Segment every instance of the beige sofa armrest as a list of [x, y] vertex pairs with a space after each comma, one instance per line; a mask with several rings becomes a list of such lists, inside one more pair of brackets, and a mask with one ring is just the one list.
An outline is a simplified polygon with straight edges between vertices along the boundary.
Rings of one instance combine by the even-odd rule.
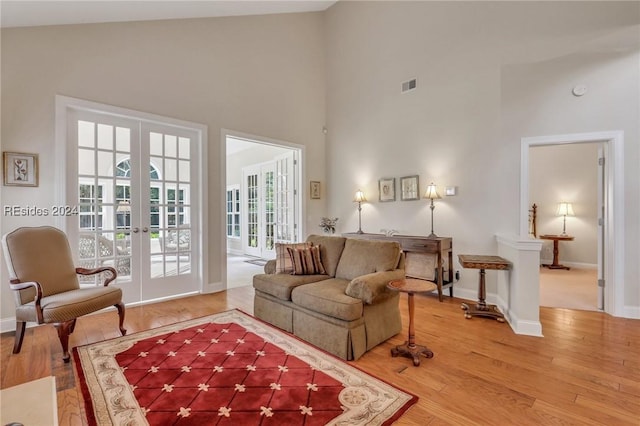
[[274, 259], [270, 259], [272, 260], [268, 260], [264, 267], [264, 273], [267, 274], [275, 274], [276, 268], [276, 260]]
[[391, 292], [386, 287], [389, 282], [393, 280], [402, 279], [405, 277], [405, 272], [402, 268], [391, 271], [378, 272], [360, 276], [353, 279], [347, 286], [345, 293], [350, 296], [361, 300], [366, 304], [372, 304], [382, 297], [386, 296], [387, 292]]

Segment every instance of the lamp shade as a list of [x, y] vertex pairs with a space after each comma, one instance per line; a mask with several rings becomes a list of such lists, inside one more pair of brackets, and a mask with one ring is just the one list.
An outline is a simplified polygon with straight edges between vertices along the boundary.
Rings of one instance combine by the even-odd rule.
[[359, 190], [358, 189], [354, 197], [354, 202], [365, 202], [367, 201], [363, 191]]
[[575, 216], [572, 205], [572, 203], [564, 202], [562, 202], [558, 204], [558, 205], [556, 213], [557, 216]]
[[441, 198], [437, 191], [437, 189], [436, 185], [432, 182], [427, 188], [423, 197], [423, 198], [428, 199], [439, 199]]

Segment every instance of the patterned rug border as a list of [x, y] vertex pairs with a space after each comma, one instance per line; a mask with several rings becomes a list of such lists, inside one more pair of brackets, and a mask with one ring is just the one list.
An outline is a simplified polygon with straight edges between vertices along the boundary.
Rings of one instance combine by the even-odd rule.
[[[218, 313], [178, 322], [94, 343], [73, 348], [74, 367], [79, 381], [84, 402], [87, 420], [90, 425], [103, 425], [114, 424], [109, 415], [96, 418], [96, 409], [104, 414], [108, 411], [103, 389], [98, 395], [92, 394], [91, 388], [99, 387], [95, 366], [107, 364], [110, 360], [105, 358], [104, 354], [114, 355], [130, 347], [137, 341], [149, 338], [155, 335], [188, 328], [209, 322], [234, 322], [278, 346], [312, 366], [330, 368], [336, 376], [347, 376], [351, 379], [365, 376], [375, 384], [377, 389], [388, 395], [390, 390], [397, 392], [396, 399], [367, 422], [352, 423], [355, 417], [351, 412], [351, 418], [345, 422], [344, 414], [333, 420], [330, 424], [390, 425], [397, 420], [412, 406], [418, 401], [418, 396], [400, 388], [337, 357], [263, 321], [239, 309], [233, 309]], [[114, 369], [114, 374], [124, 376], [119, 367]], [[92, 356], [96, 354], [102, 354], [102, 360]], [[141, 423], [130, 424], [148, 424], [142, 416]], [[86, 377], [85, 368], [89, 372], [91, 377]], [[139, 406], [129, 409], [140, 411]], [[112, 343], [118, 341], [117, 346]]]

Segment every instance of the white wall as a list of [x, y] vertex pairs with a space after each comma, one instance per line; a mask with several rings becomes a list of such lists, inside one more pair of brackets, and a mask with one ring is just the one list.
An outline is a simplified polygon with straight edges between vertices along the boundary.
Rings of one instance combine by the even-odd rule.
[[[597, 163], [599, 143], [585, 143], [554, 146], [538, 146], [530, 148], [529, 167], [530, 172], [529, 195], [530, 204], [537, 204], [537, 235], [550, 234], [562, 234], [563, 218], [555, 215], [558, 203], [563, 201], [571, 202], [576, 216], [566, 218], [566, 233], [576, 238], [571, 242], [559, 242], [560, 262], [572, 266], [597, 267], [597, 201], [598, 167]], [[542, 263], [551, 263], [553, 256], [552, 252], [553, 241], [545, 240], [541, 255]]]
[[[3, 150], [38, 153], [41, 159], [40, 186], [36, 188], [2, 187], [2, 205], [25, 204], [48, 207], [54, 202], [54, 99], [59, 94], [195, 122], [208, 126], [209, 218], [205, 227], [209, 234], [209, 280], [211, 284], [222, 283], [221, 262], [223, 254], [223, 210], [225, 193], [220, 172], [222, 164], [220, 138], [222, 128], [304, 145], [308, 156], [307, 177], [324, 180], [324, 154], [325, 95], [323, 17], [321, 13], [241, 17], [3, 29], [1, 35], [1, 134]], [[26, 225], [53, 224], [52, 217], [2, 217], [1, 233]], [[0, 293], [2, 318], [14, 316], [12, 297], [6, 285], [6, 270], [3, 264]], [[315, 226], [324, 209], [323, 199], [308, 222]]]
[[[626, 214], [625, 259], [626, 304], [640, 307], [638, 275], [638, 223], [640, 216], [637, 165], [638, 161], [638, 44], [639, 3], [627, 2], [339, 2], [327, 11], [327, 163], [329, 170], [329, 211], [340, 217], [339, 231], [357, 229], [357, 213], [351, 202], [354, 191], [360, 186], [373, 201], [362, 206], [363, 230], [376, 233], [382, 228], [394, 228], [408, 234], [428, 235], [429, 210], [426, 201], [376, 203], [378, 178], [419, 174], [421, 189], [432, 180], [440, 186], [458, 185], [458, 195], [437, 201], [435, 212], [435, 233], [453, 237], [455, 254], [496, 254], [495, 233], [518, 234], [520, 217], [520, 141], [523, 136], [613, 130], [625, 130], [625, 210]], [[567, 68], [548, 68], [542, 73], [530, 64], [562, 58], [606, 38], [612, 45], [597, 44], [604, 52], [600, 66], [594, 62], [566, 63]], [[571, 96], [571, 73], [589, 74], [593, 71], [599, 76], [589, 95], [581, 98], [590, 105], [587, 113]], [[462, 271], [462, 281], [456, 286], [471, 291], [477, 288], [477, 271]], [[635, 36], [631, 50], [609, 38], [630, 29]], [[417, 91], [400, 94], [401, 82], [417, 76]], [[496, 292], [495, 274], [487, 273], [488, 292]], [[547, 102], [560, 98], [562, 102], [551, 105]], [[514, 76], [513, 66], [522, 71]]]

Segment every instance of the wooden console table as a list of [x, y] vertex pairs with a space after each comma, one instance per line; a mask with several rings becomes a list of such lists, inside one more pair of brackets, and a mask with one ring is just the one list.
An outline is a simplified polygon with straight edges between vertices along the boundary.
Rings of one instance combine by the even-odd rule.
[[[349, 238], [370, 239], [385, 240], [398, 242], [404, 252], [412, 252], [433, 254], [437, 254], [436, 271], [436, 283], [440, 302], [443, 301], [443, 289], [448, 287], [450, 297], [453, 297], [453, 264], [452, 241], [452, 237], [435, 237], [400, 235], [396, 235], [388, 236], [384, 234], [362, 233], [344, 233], [343, 236]], [[447, 255], [448, 267], [448, 279], [445, 283], [444, 277], [443, 256]]]
[[465, 312], [465, 318], [469, 319], [473, 316], [479, 316], [493, 318], [500, 322], [504, 322], [504, 315], [498, 309], [496, 305], [490, 305], [485, 302], [486, 294], [485, 273], [485, 269], [500, 270], [506, 270], [511, 268], [511, 262], [499, 256], [475, 255], [468, 255], [460, 254], [458, 257], [461, 264], [464, 268], [470, 268], [479, 269], [479, 280], [478, 301], [474, 306], [464, 303], [460, 306]]
[[570, 268], [559, 263], [559, 241], [573, 241], [575, 237], [567, 235], [542, 235], [538, 238], [546, 240], [553, 240], [553, 260], [552, 264], [548, 265], [547, 264], [543, 265], [551, 269], [564, 269], [569, 270]]

